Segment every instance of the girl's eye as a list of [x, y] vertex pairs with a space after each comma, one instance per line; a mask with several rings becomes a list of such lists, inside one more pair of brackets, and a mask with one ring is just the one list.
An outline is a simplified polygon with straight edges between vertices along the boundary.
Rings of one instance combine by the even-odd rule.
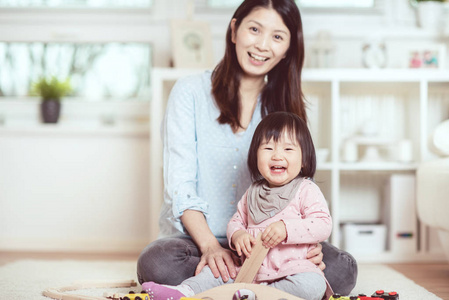
[[288, 151], [292, 151], [294, 149], [292, 148], [287, 148], [284, 150]]
[[265, 147], [264, 150], [272, 150], [272, 148], [270, 147]]

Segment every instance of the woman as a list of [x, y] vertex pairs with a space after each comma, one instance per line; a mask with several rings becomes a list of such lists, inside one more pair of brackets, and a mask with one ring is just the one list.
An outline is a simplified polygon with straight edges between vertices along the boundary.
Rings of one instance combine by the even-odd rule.
[[[257, 125], [265, 114], [277, 111], [290, 111], [307, 121], [301, 85], [301, 73], [304, 60], [304, 46], [302, 26], [299, 10], [293, 0], [245, 0], [235, 12], [227, 31], [225, 56], [212, 73], [206, 72], [198, 76], [192, 76], [179, 80], [173, 88], [168, 101], [163, 131], [164, 143], [164, 201], [160, 222], [161, 235], [167, 237], [153, 242], [144, 249], [138, 261], [138, 275], [140, 283], [151, 281], [175, 286], [190, 276], [197, 274], [207, 265], [217, 279], [220, 275], [225, 282], [236, 275], [236, 258], [229, 249], [226, 237], [226, 225], [236, 210], [237, 203], [252, 182], [246, 163], [247, 155], [252, 136]], [[330, 244], [324, 243], [315, 251], [309, 252], [309, 258], [323, 270], [334, 292], [348, 294], [354, 286], [357, 273], [356, 262], [350, 255], [337, 249]]]

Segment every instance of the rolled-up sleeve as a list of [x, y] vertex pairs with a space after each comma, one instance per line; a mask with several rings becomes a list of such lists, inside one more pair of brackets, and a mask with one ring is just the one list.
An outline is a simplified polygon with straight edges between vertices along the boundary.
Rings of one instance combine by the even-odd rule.
[[164, 173], [165, 199], [171, 200], [174, 223], [177, 229], [183, 231], [182, 225], [179, 220], [185, 210], [196, 210], [207, 214], [208, 206], [206, 202], [198, 196], [197, 190], [198, 172], [197, 141], [195, 123], [195, 88], [180, 80], [175, 85], [171, 91], [167, 106], [163, 129], [164, 151]]

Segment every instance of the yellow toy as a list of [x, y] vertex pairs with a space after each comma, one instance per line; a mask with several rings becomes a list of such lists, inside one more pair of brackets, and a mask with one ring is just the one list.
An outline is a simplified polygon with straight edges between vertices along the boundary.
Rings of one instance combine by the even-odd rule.
[[137, 294], [131, 291], [128, 294], [123, 297], [120, 297], [120, 300], [150, 300], [150, 298], [149, 294], [143, 291], [142, 292]]

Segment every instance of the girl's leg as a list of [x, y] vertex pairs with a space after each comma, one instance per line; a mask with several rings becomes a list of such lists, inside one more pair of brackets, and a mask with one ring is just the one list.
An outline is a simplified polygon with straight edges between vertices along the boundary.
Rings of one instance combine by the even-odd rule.
[[[146, 282], [142, 284], [142, 289], [148, 292], [152, 300], [163, 300], [170, 299], [177, 300], [183, 297], [191, 297], [197, 294], [212, 288], [225, 284], [221, 277], [215, 278], [210, 268], [206, 266], [198, 275], [187, 279], [180, 284], [181, 285], [173, 286], [159, 284], [152, 282]], [[234, 281], [231, 279], [226, 283], [231, 283]]]
[[323, 261], [326, 266], [324, 273], [327, 280], [335, 293], [346, 295], [350, 294], [356, 284], [358, 272], [357, 263], [355, 259], [349, 253], [339, 249], [327, 242], [322, 242]]
[[[147, 246], [140, 255], [137, 264], [137, 276], [140, 284], [151, 281], [158, 283], [172, 285], [178, 285], [184, 280], [193, 276], [200, 259], [201, 255], [199, 250], [189, 235], [179, 235], [178, 236], [170, 237], [157, 240]], [[224, 248], [229, 248], [226, 238], [219, 238], [218, 241]]]
[[217, 278], [215, 278], [212, 272], [207, 265], [198, 275], [193, 277], [189, 278], [182, 282], [182, 285], [186, 285], [190, 287], [194, 292], [194, 294], [198, 294], [207, 290], [226, 284], [235, 282], [230, 278], [226, 283], [222, 280], [221, 276]]
[[309, 272], [307, 273], [300, 273], [288, 276], [285, 278], [275, 282], [268, 285], [271, 287], [273, 287], [291, 294], [298, 297], [309, 300], [321, 300], [325, 294], [326, 288], [326, 283], [324, 277], [316, 273]]

